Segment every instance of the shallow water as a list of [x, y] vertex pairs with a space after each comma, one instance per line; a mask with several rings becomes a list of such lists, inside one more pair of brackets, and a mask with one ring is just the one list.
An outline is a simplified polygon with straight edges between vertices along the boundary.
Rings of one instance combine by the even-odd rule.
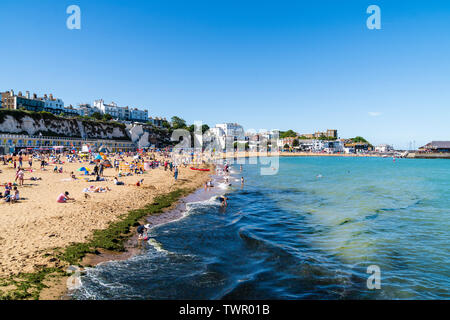
[[[281, 158], [279, 174], [271, 176], [261, 176], [259, 165], [244, 165], [245, 185], [242, 189], [239, 182], [227, 190], [230, 205], [224, 212], [215, 198], [190, 204], [185, 218], [152, 229], [152, 239], [141, 254], [129, 260], [106, 263], [87, 270], [82, 279], [83, 286], [72, 294], [75, 299], [419, 299], [450, 298], [450, 265], [450, 160], [434, 160], [359, 158], [314, 157], [310, 158]], [[375, 264], [381, 269], [381, 290], [367, 289], [367, 267]], [[238, 171], [235, 178], [241, 178]]]

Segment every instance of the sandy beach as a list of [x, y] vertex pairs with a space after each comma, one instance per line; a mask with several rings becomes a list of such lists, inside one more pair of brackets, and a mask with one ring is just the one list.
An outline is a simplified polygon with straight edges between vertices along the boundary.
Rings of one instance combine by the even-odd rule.
[[[119, 178], [125, 183], [124, 187], [113, 184], [113, 178], [117, 173], [114, 168], [105, 169], [104, 176], [108, 181], [94, 182], [85, 182], [83, 174], [75, 171], [81, 166], [93, 168], [86, 163], [67, 163], [63, 165], [64, 173], [53, 173], [53, 166], [49, 165], [46, 171], [42, 171], [39, 167], [39, 163], [35, 161], [33, 165], [33, 172], [25, 172], [25, 185], [19, 187], [21, 201], [11, 204], [0, 201], [0, 279], [25, 272], [34, 272], [42, 267], [59, 267], [60, 260], [45, 255], [53, 253], [55, 248], [63, 248], [72, 243], [86, 241], [92, 234], [93, 230], [104, 229], [113, 221], [118, 220], [120, 216], [133, 209], [141, 208], [147, 204], [151, 203], [155, 196], [167, 193], [178, 188], [197, 188], [202, 186], [210, 175], [206, 172], [193, 171], [188, 168], [180, 167], [179, 172], [179, 179], [175, 183], [172, 172], [161, 167], [151, 170], [142, 175]], [[15, 182], [15, 171], [12, 165], [6, 166], [0, 164], [0, 183]], [[86, 199], [83, 189], [92, 186], [110, 187], [111, 191], [103, 193], [89, 193]], [[56, 203], [57, 196], [67, 190], [77, 201], [70, 203]], [[145, 179], [141, 187], [134, 186], [139, 179]], [[73, 170], [78, 179], [73, 181], [69, 176]], [[31, 176], [42, 180], [30, 181]], [[29, 164], [23, 164], [27, 169]], [[5, 191], [3, 186], [0, 191]]]

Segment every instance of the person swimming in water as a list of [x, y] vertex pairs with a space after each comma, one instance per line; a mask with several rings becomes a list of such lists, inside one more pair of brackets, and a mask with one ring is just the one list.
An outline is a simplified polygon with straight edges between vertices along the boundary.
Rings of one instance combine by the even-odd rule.
[[220, 202], [221, 200], [222, 206], [223, 207], [227, 207], [227, 200], [228, 198], [222, 195], [222, 196], [219, 197]]

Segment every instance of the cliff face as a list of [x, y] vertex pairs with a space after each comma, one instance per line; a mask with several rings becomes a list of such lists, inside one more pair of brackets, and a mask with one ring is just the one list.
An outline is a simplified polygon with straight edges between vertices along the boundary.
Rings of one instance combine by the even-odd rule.
[[171, 143], [170, 139], [171, 137], [169, 130], [162, 128], [156, 128], [151, 126], [143, 125], [128, 125], [127, 130], [131, 139], [137, 146], [142, 148], [154, 146], [159, 147], [164, 147], [170, 145]]
[[13, 110], [0, 110], [0, 133], [5, 133], [31, 135], [37, 136], [40, 132], [44, 136], [73, 137], [87, 139], [130, 140], [142, 148], [153, 146], [160, 147], [164, 147], [171, 144], [169, 130], [146, 125], [127, 125], [111, 122], [104, 122], [81, 119], [76, 119], [59, 117], [48, 113], [35, 113]]
[[70, 119], [59, 117], [49, 114], [20, 112], [18, 111], [0, 110], [0, 133], [8, 133], [34, 135], [41, 133], [45, 136], [76, 137], [78, 138], [97, 139], [131, 140], [125, 126], [117, 123], [107, 123], [85, 120]]

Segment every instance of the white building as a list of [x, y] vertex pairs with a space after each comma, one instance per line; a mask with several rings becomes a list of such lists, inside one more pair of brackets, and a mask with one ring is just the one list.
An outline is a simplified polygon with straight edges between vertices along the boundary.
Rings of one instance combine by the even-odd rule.
[[344, 152], [347, 154], [352, 154], [356, 153], [355, 148], [353, 147], [344, 147]]
[[95, 101], [93, 107], [98, 109], [103, 114], [107, 114], [111, 115], [115, 119], [125, 121], [129, 121], [148, 122], [148, 110], [140, 110], [136, 108], [130, 109], [128, 106], [124, 107], [119, 107], [116, 103], [112, 102], [109, 104], [104, 103], [104, 100], [100, 99]]
[[217, 149], [223, 150], [226, 149], [226, 136], [225, 132], [222, 128], [216, 127], [212, 127], [214, 128], [210, 128], [209, 131], [211, 137], [214, 141], [214, 148]]
[[216, 124], [216, 126], [210, 129], [210, 133], [215, 139], [217, 147], [223, 150], [228, 149], [234, 149], [234, 142], [237, 142], [245, 144], [247, 142], [245, 139], [245, 133], [244, 128], [240, 125], [236, 123], [226, 123], [222, 124]]
[[140, 110], [136, 108], [132, 109], [131, 108], [130, 116], [130, 120], [140, 122], [147, 122], [148, 120], [148, 111], [146, 110]]
[[380, 145], [375, 147], [375, 151], [381, 153], [386, 153], [394, 151], [394, 150], [393, 146], [385, 144]]
[[338, 140], [333, 141], [317, 140], [313, 140], [312, 149], [313, 152], [320, 152], [333, 153], [344, 152], [344, 144], [342, 141]]
[[236, 137], [240, 139], [244, 139], [245, 135], [245, 134], [244, 130], [242, 126], [236, 123], [226, 123], [222, 124], [216, 124], [215, 128], [219, 128], [222, 129], [227, 137]]
[[106, 104], [105, 105], [104, 100], [101, 99], [99, 100], [94, 101], [94, 107], [98, 109], [99, 109], [102, 114], [107, 114], [111, 115], [114, 119], [123, 120], [130, 120], [130, 109], [127, 107], [120, 107], [112, 101], [110, 104]]
[[315, 140], [313, 141], [312, 150], [314, 152], [322, 152], [324, 147], [323, 141], [321, 140]]

